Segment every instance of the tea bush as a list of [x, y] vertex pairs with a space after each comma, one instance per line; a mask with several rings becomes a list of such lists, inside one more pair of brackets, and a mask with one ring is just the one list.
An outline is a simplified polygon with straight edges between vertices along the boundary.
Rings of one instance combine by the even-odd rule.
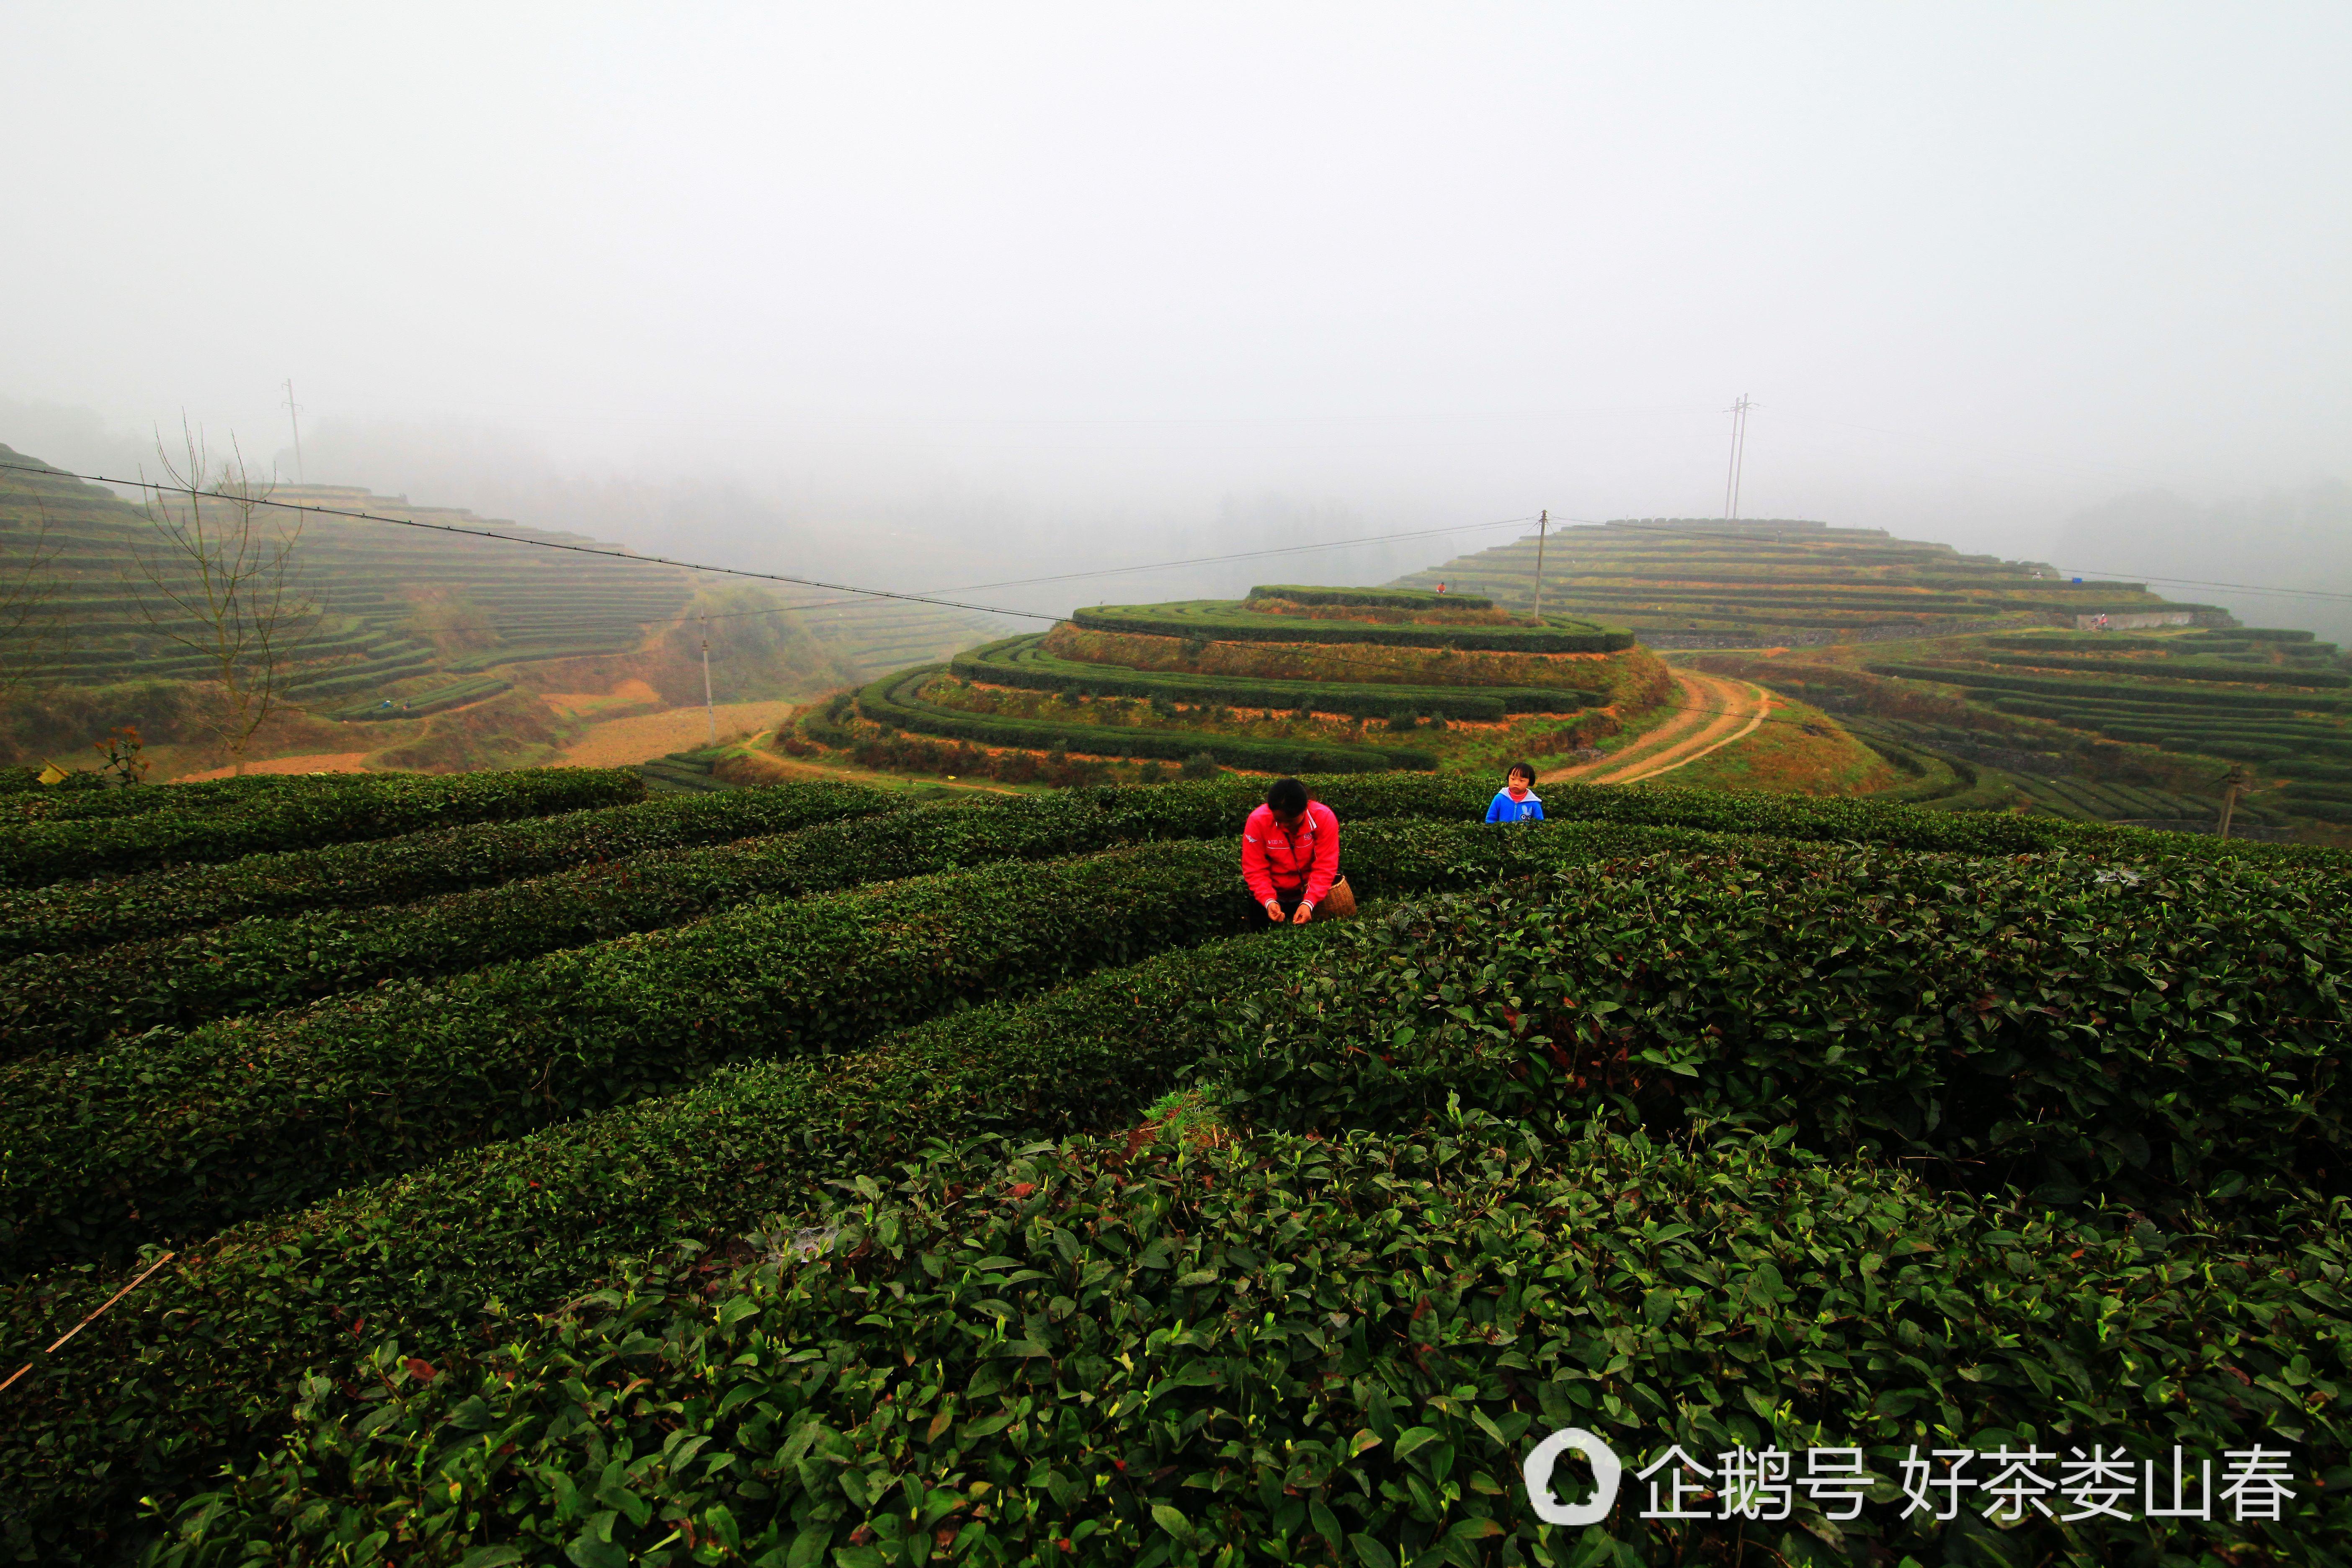
[[111, 788], [104, 773], [74, 772], [56, 785], [37, 784], [38, 769], [9, 770], [23, 776], [26, 788], [10, 793], [5, 808], [0, 810], [0, 823], [108, 819], [118, 819], [159, 812], [203, 813], [236, 811], [267, 800], [346, 793], [365, 786], [362, 781], [387, 776], [352, 773], [252, 774], [226, 779]]
[[552, 768], [446, 775], [396, 773], [340, 776], [328, 786], [270, 790], [241, 795], [220, 806], [176, 804], [179, 786], [161, 785], [81, 795], [74, 800], [140, 797], [174, 802], [122, 816], [32, 821], [0, 829], [0, 885], [31, 888], [71, 879], [150, 870], [175, 863], [215, 863], [251, 854], [389, 837], [457, 823], [504, 821], [642, 800], [645, 784], [632, 770]]
[[356, 1329], [395, 1334], [432, 1357], [554, 1307], [617, 1257], [664, 1254], [677, 1239], [726, 1241], [778, 1207], [817, 1202], [824, 1179], [854, 1177], [918, 1153], [925, 1141], [1036, 1130], [1060, 1134], [1123, 1124], [1176, 1082], [1214, 1045], [1224, 998], [1282, 984], [1285, 972], [1336, 928], [1312, 925], [1232, 939], [1103, 972], [1034, 999], [992, 1003], [919, 1026], [831, 1064], [754, 1062], [724, 1068], [683, 1094], [612, 1109], [478, 1150], [216, 1237], [142, 1287], [140, 1312], [105, 1315], [53, 1356], [46, 1348], [131, 1277], [82, 1267], [17, 1283], [0, 1297], [0, 1361], [36, 1367], [12, 1392], [16, 1431], [39, 1441], [0, 1442], [0, 1491], [18, 1501], [2, 1544], [43, 1561], [73, 1557], [134, 1532], [138, 1499], [184, 1497], [226, 1460], [247, 1457], [281, 1419], [302, 1376], [348, 1355]]
[[2337, 980], [2352, 959], [2352, 921], [2336, 879], [2190, 862], [2119, 862], [2056, 856], [1980, 860], [1849, 847], [1756, 846], [1612, 864], [1361, 923], [1341, 934], [1297, 992], [1268, 1005], [1235, 1004], [1235, 1041], [1219, 1074], [1250, 1115], [1295, 1130], [1409, 1122], [1442, 1108], [1449, 1095], [1509, 1115], [1615, 1108], [1663, 1134], [1710, 1120], [1794, 1128], [1805, 1145], [1840, 1157], [1905, 1161], [1943, 1181], [2035, 1189], [2046, 1202], [2074, 1202], [2086, 1191], [2168, 1210], [2194, 1196], [2263, 1207], [2313, 1184], [2351, 1191], [2352, 1134], [2336, 1105], [2341, 1043], [2352, 1015]]
[[1988, 662], [2003, 666], [2026, 666], [2090, 674], [2119, 675], [2187, 680], [2336, 689], [2352, 685], [2352, 679], [2333, 671], [2233, 664], [2201, 664], [2172, 659], [2144, 661], [2090, 658], [2068, 658], [2028, 654], [2010, 655], [1995, 653], [1986, 656]]
[[1360, 718], [1386, 718], [1399, 713], [1434, 712], [1449, 718], [1494, 721], [1516, 712], [1573, 712], [1587, 705], [1591, 694], [1563, 689], [1337, 683], [1149, 670], [1060, 658], [1043, 650], [1044, 634], [1026, 634], [957, 656], [950, 664], [951, 673], [962, 679], [1031, 689], [1198, 703], [1221, 703], [1271, 710], [1334, 712]]
[[[268, 1559], [448, 1564], [507, 1562], [1118, 1563], [1677, 1563], [1748, 1542], [1783, 1563], [1918, 1553], [1995, 1563], [2288, 1553], [2352, 1527], [2344, 1495], [2347, 1247], [2326, 1223], [2275, 1248], [2158, 1232], [2123, 1210], [2057, 1217], [2032, 1205], [1930, 1195], [1902, 1176], [1836, 1166], [1763, 1140], [1721, 1139], [1700, 1148], [1463, 1117], [1423, 1136], [1255, 1137], [1191, 1149], [1165, 1134], [950, 1152], [857, 1184], [849, 1202], [763, 1237], [769, 1258], [715, 1276], [698, 1255], [624, 1278], [497, 1350], [430, 1360], [383, 1340], [342, 1375], [309, 1379], [285, 1450], [187, 1506], [157, 1563], [199, 1565]], [[1837, 1446], [1866, 1450], [1869, 1505], [1843, 1525], [1800, 1486], [1787, 1523], [1745, 1523], [1702, 1489], [1692, 1523], [1643, 1520], [1643, 1483], [1627, 1474], [1612, 1517], [1574, 1535], [1533, 1518], [1517, 1471], [1538, 1436], [1571, 1426], [1597, 1431], [1637, 1465], [1675, 1445], [1712, 1470], [1721, 1455]], [[2061, 1522], [2057, 1450], [2093, 1443], [2139, 1457], [2179, 1447], [2189, 1467], [2259, 1443], [2290, 1457], [2280, 1520]], [[1895, 1478], [1905, 1454], [1961, 1444], [2037, 1454], [2041, 1485], [1972, 1496], [1950, 1526], [1904, 1516]]]
[[1633, 633], [1569, 617], [1549, 616], [1544, 626], [1511, 625], [1386, 624], [1256, 613], [1229, 602], [1200, 601], [1131, 606], [1097, 606], [1076, 609], [1069, 619], [1086, 630], [1242, 642], [1358, 644], [1551, 654], [1616, 652], [1634, 646]]
[[[1618, 1542], [1549, 1539], [1524, 1515], [1513, 1469], [1538, 1420], [1591, 1426], [1635, 1448], [1855, 1441], [1891, 1476], [1908, 1445], [2090, 1442], [2294, 1445], [2300, 1512], [2283, 1525], [2094, 1535], [2047, 1521], [1906, 1536], [1891, 1485], [1863, 1524], [1748, 1527], [1759, 1554], [1974, 1560], [2281, 1561], [2342, 1527], [2343, 1208], [2298, 1186], [2340, 1187], [2333, 1082], [2343, 853], [1856, 802], [1554, 785], [1542, 828], [1479, 826], [1491, 781], [1388, 773], [1310, 780], [1343, 818], [1347, 868], [1367, 898], [1454, 894], [1410, 921], [1212, 935], [1251, 923], [1227, 835], [1264, 785], [1244, 778], [867, 816], [798, 835], [798, 888], [919, 862], [940, 875], [734, 909], [675, 928], [0, 1072], [0, 1194], [26, 1274], [0, 1288], [0, 1376], [24, 1364], [0, 1440], [0, 1539], [21, 1562], [352, 1560], [505, 1562], [915, 1560], [1212, 1561], [1227, 1542], [1296, 1561], [1664, 1561], [1732, 1550], [1720, 1526], [1616, 1521]], [[1189, 1074], [1264, 1124], [1205, 1151], [1145, 1130], [1069, 1150], [945, 1153], [892, 1176], [924, 1140], [1120, 1130]], [[463, 874], [439, 832], [347, 849], [110, 884], [332, 900], [333, 856], [364, 893], [377, 849]], [[586, 872], [465, 907], [488, 940], [530, 943], [635, 894]], [[846, 1237], [812, 1282], [744, 1237], [781, 1211], [790, 1230]], [[929, 1490], [958, 1465], [960, 1508], [912, 1536], [863, 1478]], [[1085, 1279], [1013, 1279], [995, 1259], [1064, 1258], [1019, 1210], [1043, 1194]], [[683, 1240], [713, 1247], [569, 1311], [621, 1256], [666, 1256]], [[131, 1249], [160, 1237], [183, 1253], [54, 1353], [47, 1348], [136, 1276]], [[1081, 1318], [1142, 1339], [1133, 1369], [1081, 1363]], [[1055, 865], [990, 863], [1116, 836], [1175, 840]], [[740, 1333], [708, 1363], [670, 1352], [725, 1310]], [[813, 1210], [824, 1183], [871, 1181], [854, 1213]], [[1304, 1264], [1356, 1303], [1335, 1336]], [[607, 1449], [593, 1465], [570, 1415], [576, 1386]], [[1139, 1237], [1172, 1265], [1095, 1271]], [[942, 1314], [924, 1294], [950, 1288], [1003, 1307]], [[703, 1446], [691, 1468], [640, 1461], [670, 1441]], [[1125, 1460], [1141, 1481], [1095, 1483], [1090, 1454]], [[930, 1367], [953, 1365], [953, 1404], [925, 1403]], [[57, 913], [93, 887], [12, 900]], [[649, 875], [704, 853], [669, 847], [635, 866]], [[1513, 1289], [1528, 1311], [1500, 1331], [1491, 1305]], [[2045, 1183], [2032, 1200], [1974, 1188]]]
[[1436, 769], [1435, 757], [1419, 751], [1332, 742], [1289, 742], [1192, 731], [1129, 726], [1076, 724], [1056, 721], [999, 717], [934, 703], [920, 697], [921, 689], [946, 667], [928, 665], [895, 673], [862, 689], [857, 695], [857, 711], [868, 720], [922, 733], [968, 740], [984, 744], [1076, 751], [1104, 756], [1176, 760], [1204, 749], [1226, 765], [1276, 773], [1427, 771]]
[[[79, 1049], [122, 1035], [295, 1005], [397, 977], [417, 979], [682, 923], [761, 898], [789, 897], [1004, 860], [1045, 858], [1156, 838], [1222, 836], [1239, 823], [1255, 798], [1248, 784], [1213, 789], [1108, 789], [915, 808], [883, 817], [890, 797], [871, 789], [820, 797], [861, 815], [793, 833], [705, 848], [657, 850], [415, 904], [244, 921], [192, 935], [84, 953], [23, 958], [0, 969], [0, 1055]], [[1391, 804], [1468, 816], [1469, 789], [1434, 787], [1418, 794], [1316, 781], [1339, 811]], [[721, 809], [711, 819], [748, 821], [756, 814]]]
[[[440, 982], [409, 980], [294, 1014], [215, 1023], [164, 1043], [134, 1042], [1, 1069], [0, 1269], [18, 1271], [80, 1258], [119, 1257], [145, 1240], [196, 1236], [492, 1138], [508, 1138], [583, 1111], [680, 1089], [722, 1062], [748, 1056], [810, 1057], [846, 1049], [939, 1011], [1253, 927], [1265, 921], [1241, 887], [1237, 840], [1174, 842], [1042, 865], [1007, 864], [738, 910], [691, 924], [478, 970]], [[1483, 825], [1366, 824], [1349, 834], [1346, 864], [1365, 894], [1432, 890], [1697, 839], [1693, 835], [1559, 825], [1543, 833], [1499, 832]]]
[[1492, 599], [1470, 594], [1444, 594], [1424, 590], [1347, 587], [1341, 588], [1306, 585], [1262, 584], [1250, 588], [1247, 600], [1277, 600], [1307, 605], [1417, 609], [1488, 610], [1494, 607]]
[[865, 785], [822, 781], [761, 786], [703, 795], [668, 795], [516, 822], [482, 823], [312, 849], [254, 855], [223, 864], [198, 866], [97, 883], [67, 882], [37, 889], [0, 891], [0, 957], [66, 952], [147, 940], [254, 917], [395, 903], [663, 849], [717, 843], [896, 809], [900, 797]]
[[2116, 681], [2098, 681], [2063, 677], [2039, 677], [1907, 664], [1873, 663], [1866, 667], [1872, 673], [1912, 680], [1933, 682], [1992, 692], [2008, 692], [2029, 696], [2091, 698], [2240, 711], [2289, 711], [2341, 712], [2348, 706], [2346, 698], [2193, 689]]

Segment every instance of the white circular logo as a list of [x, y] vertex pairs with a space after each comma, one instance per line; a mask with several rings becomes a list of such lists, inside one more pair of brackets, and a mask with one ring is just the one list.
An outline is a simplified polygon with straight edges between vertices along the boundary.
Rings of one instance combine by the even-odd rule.
[[[1612, 1508], [1623, 1468], [1621, 1460], [1602, 1439], [1582, 1428], [1568, 1428], [1550, 1435], [1529, 1454], [1522, 1469], [1528, 1498], [1539, 1520], [1548, 1524], [1578, 1527], [1599, 1523]], [[1551, 1472], [1561, 1454], [1571, 1451], [1583, 1455], [1591, 1464], [1596, 1486], [1591, 1500], [1570, 1506], [1557, 1501], [1550, 1489]]]

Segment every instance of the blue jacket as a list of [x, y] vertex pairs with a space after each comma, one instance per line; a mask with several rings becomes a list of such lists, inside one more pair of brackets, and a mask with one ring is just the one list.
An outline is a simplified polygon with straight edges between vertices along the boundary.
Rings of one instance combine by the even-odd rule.
[[1507, 823], [1545, 819], [1540, 799], [1530, 791], [1524, 800], [1513, 801], [1507, 787], [1496, 794], [1485, 819], [1488, 823]]

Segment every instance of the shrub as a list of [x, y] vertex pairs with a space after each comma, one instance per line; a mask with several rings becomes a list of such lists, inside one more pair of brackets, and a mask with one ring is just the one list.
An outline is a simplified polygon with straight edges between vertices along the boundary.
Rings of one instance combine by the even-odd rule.
[[290, 774], [253, 774], [227, 779], [106, 788], [106, 775], [94, 772], [74, 772], [58, 784], [14, 793], [0, 818], [6, 823], [117, 819], [159, 813], [231, 813], [276, 800], [341, 795], [370, 787], [367, 781], [400, 776], [340, 773]]
[[852, 743], [855, 738], [846, 727], [846, 721], [854, 710], [854, 695], [844, 691], [835, 694], [801, 717], [799, 722], [802, 731], [811, 739], [827, 746], [845, 747]]
[[[1234, 826], [1236, 805], [1226, 792], [1192, 792], [1178, 798], [1116, 791], [919, 807], [878, 823], [868, 816], [719, 847], [652, 851], [556, 874], [363, 912], [337, 910], [278, 920], [252, 920], [199, 933], [80, 953], [26, 957], [0, 970], [0, 1054], [79, 1049], [112, 1037], [284, 1006], [395, 978], [416, 979], [678, 924], [760, 898], [792, 897], [999, 860], [1044, 858], [1159, 837], [1219, 836]], [[887, 809], [888, 795], [856, 786], [837, 792], [871, 812]]]
[[1475, 610], [1492, 609], [1494, 602], [1479, 595], [1420, 590], [1290, 585], [1257, 585], [1249, 589], [1248, 600], [1276, 600], [1306, 605], [1423, 609], [1454, 608]]
[[1874, 673], [1906, 679], [1953, 685], [1974, 691], [2049, 697], [2072, 697], [2232, 710], [2338, 712], [2345, 710], [2347, 700], [2328, 697], [2201, 690], [2049, 677], [2036, 677], [1905, 664], [1873, 664], [1867, 667]]
[[[1265, 987], [1336, 927], [1264, 931], [1105, 972], [1029, 1001], [992, 1003], [904, 1031], [864, 1053], [823, 1065], [758, 1062], [723, 1068], [686, 1093], [587, 1116], [220, 1236], [142, 1287], [141, 1311], [108, 1313], [55, 1356], [46, 1347], [123, 1281], [80, 1272], [21, 1285], [0, 1301], [0, 1358], [37, 1369], [12, 1391], [22, 1442], [0, 1444], [0, 1482], [17, 1503], [5, 1525], [12, 1553], [57, 1560], [98, 1531], [125, 1531], [138, 1498], [182, 1495], [275, 1429], [303, 1375], [350, 1353], [352, 1325], [362, 1321], [436, 1357], [482, 1326], [555, 1306], [615, 1257], [663, 1252], [677, 1239], [734, 1237], [776, 1208], [813, 1202], [824, 1179], [861, 1175], [919, 1153], [926, 1139], [1036, 1131], [1045, 1135], [1118, 1125], [1177, 1082], [1213, 1042], [1224, 996]], [[150, 1370], [136, 1379], [113, 1374], [132, 1363]]]
[[126, 1046], [13, 1068], [5, 1075], [6, 1266], [18, 1270], [78, 1258], [121, 1256], [144, 1239], [193, 1237], [489, 1139], [509, 1137], [608, 1104], [683, 1088], [721, 1062], [748, 1054], [812, 1056], [849, 1047], [944, 1008], [1242, 928], [1232, 847], [1177, 843], [1058, 866], [1006, 866], [729, 912], [687, 926], [482, 969], [445, 982], [412, 981], [280, 1018], [214, 1024], [170, 1044]]
[[[797, 1056], [847, 1047], [880, 1031], [997, 987], [1029, 985], [1247, 924], [1233, 840], [1171, 844], [1042, 866], [1003, 866], [730, 911], [689, 925], [483, 969], [446, 982], [411, 981], [290, 1016], [206, 1026], [183, 1038], [23, 1063], [0, 1073], [0, 1131], [14, 1162], [0, 1175], [14, 1266], [115, 1253], [146, 1239], [192, 1235], [491, 1136], [509, 1136], [584, 1110], [680, 1086], [719, 1062], [751, 1053]], [[1345, 866], [1364, 896], [1390, 896], [1696, 838], [1565, 820], [1580, 803], [1563, 791], [1563, 819], [1537, 833], [1465, 825], [1357, 823], [1346, 832]], [[2013, 850], [2065, 839], [2126, 847], [2168, 837], [2038, 819], [1899, 814], [1914, 842]], [[2263, 860], [2286, 847], [2228, 842], [2200, 852], [2200, 861]], [[1185, 808], [1179, 791], [1137, 792], [1145, 807]], [[1672, 799], [1628, 816], [1672, 818]], [[981, 854], [995, 852], [982, 825], [971, 842]]]
[[1068, 724], [1055, 721], [1000, 718], [930, 703], [919, 692], [943, 667], [932, 665], [898, 672], [867, 686], [857, 694], [859, 711], [867, 719], [928, 733], [970, 739], [982, 743], [1039, 749], [1070, 749], [1108, 756], [1178, 757], [1203, 748], [1223, 765], [1284, 773], [1435, 769], [1435, 758], [1419, 751], [1319, 742], [1299, 743], [1205, 734], [1190, 731]]
[[[194, 1236], [494, 1137], [510, 1137], [581, 1111], [683, 1087], [721, 1062], [748, 1055], [810, 1056], [853, 1047], [888, 1029], [982, 996], [1037, 986], [1099, 965], [1247, 928], [1255, 912], [1239, 885], [1237, 841], [1170, 843], [1040, 866], [1003, 865], [730, 911], [694, 924], [484, 968], [446, 981], [407, 981], [293, 1015], [213, 1023], [184, 1037], [19, 1063], [0, 1073], [0, 1131], [12, 1159], [0, 1172], [6, 1268], [19, 1270], [82, 1257], [120, 1257], [144, 1240]], [[1353, 830], [1347, 864], [1368, 889], [1419, 889], [1594, 854], [1622, 833], [1497, 836], [1482, 826], [1362, 825]]]
[[955, 657], [949, 668], [958, 679], [1028, 689], [1150, 699], [1155, 712], [1172, 713], [1174, 702], [1237, 704], [1267, 710], [1294, 709], [1303, 719], [1317, 710], [1355, 717], [1384, 717], [1402, 711], [1426, 710], [1465, 719], [1496, 721], [1512, 712], [1571, 712], [1587, 704], [1588, 693], [1557, 689], [1341, 683], [1148, 670], [1064, 658], [1045, 650], [1045, 634], [1024, 634]]
[[1215, 754], [1208, 751], [1199, 751], [1186, 757], [1179, 770], [1179, 776], [1188, 780], [1199, 781], [1215, 777], [1220, 771]]
[[1807, 1146], [1841, 1158], [1906, 1159], [1947, 1180], [2037, 1187], [2044, 1201], [2074, 1202], [2087, 1189], [2150, 1207], [2198, 1197], [2276, 1202], [2305, 1180], [2341, 1189], [2352, 1139], [2334, 1104], [2337, 1040], [2351, 1017], [2333, 978], [2352, 958], [2352, 932], [2336, 879], [2167, 859], [2101, 861], [2064, 855], [1973, 861], [1873, 848], [1777, 845], [1582, 870], [1539, 888], [1461, 899], [1349, 931], [1300, 991], [1242, 1024], [1223, 1075], [1254, 1116], [1294, 1130], [1413, 1119], [1442, 1108], [1448, 1095], [1508, 1115], [1614, 1108], [1673, 1136], [1708, 1119], [1794, 1126]]
[[[0, 886], [34, 887], [75, 878], [156, 869], [175, 863], [218, 863], [251, 854], [386, 837], [459, 823], [511, 820], [642, 800], [646, 786], [633, 771], [551, 768], [442, 776], [410, 774], [339, 775], [325, 787], [269, 789], [216, 809], [151, 808], [129, 818], [33, 822], [0, 833]], [[169, 799], [174, 785], [110, 792], [127, 797], [150, 789]]]
[[2340, 783], [2352, 782], [2352, 764], [2294, 758], [2281, 761], [2272, 771], [2299, 779], [2324, 780]]
[[2352, 677], [2327, 671], [2287, 668], [2201, 665], [2172, 660], [2158, 662], [2051, 658], [2031, 655], [2007, 655], [1989, 654], [1987, 661], [2005, 666], [2023, 665], [2090, 673], [2186, 680], [2330, 688], [2352, 686]]
[[345, 721], [370, 722], [424, 717], [506, 692], [512, 683], [497, 677], [476, 677], [453, 685], [421, 693], [389, 708], [383, 705], [383, 699], [350, 706], [327, 716]]
[[1213, 640], [1379, 645], [1535, 653], [1592, 653], [1620, 651], [1634, 645], [1633, 633], [1559, 617], [1549, 618], [1546, 626], [1492, 625], [1378, 624], [1257, 614], [1226, 602], [1202, 601], [1143, 606], [1097, 606], [1074, 611], [1072, 624], [1088, 629]]
[[[735, 1559], [779, 1563], [960, 1559], [1200, 1564], [1259, 1555], [1356, 1563], [1702, 1560], [1738, 1528], [1716, 1521], [1711, 1491], [1682, 1521], [1646, 1520], [1636, 1467], [1679, 1446], [1712, 1474], [1725, 1453], [1862, 1448], [1882, 1500], [1841, 1526], [1798, 1484], [1791, 1521], [1879, 1561], [2077, 1560], [2096, 1539], [2052, 1508], [1972, 1492], [1958, 1523], [1906, 1511], [1892, 1479], [1925, 1435], [2095, 1434], [2128, 1452], [2222, 1464], [2225, 1450], [2293, 1445], [2288, 1500], [2279, 1521], [2170, 1520], [2167, 1541], [2208, 1555], [2291, 1561], [2352, 1525], [2336, 1487], [2314, 1484], [2344, 1459], [2348, 1428], [2333, 1398], [2352, 1370], [2330, 1323], [2352, 1254], [2324, 1229], [2273, 1249], [2210, 1236], [2166, 1237], [2119, 1210], [2062, 1220], [2030, 1206], [1931, 1197], [1897, 1174], [1836, 1168], [1753, 1139], [1692, 1148], [1466, 1117], [1424, 1138], [1256, 1136], [1190, 1150], [1172, 1133], [943, 1152], [751, 1240], [751, 1257], [723, 1274], [698, 1250], [627, 1275], [509, 1344], [428, 1362], [380, 1340], [339, 1380], [308, 1382], [286, 1449], [184, 1510], [173, 1563], [353, 1558], [388, 1527], [420, 1563], [636, 1560], [691, 1527]], [[1538, 1434], [1595, 1428], [1629, 1460], [1612, 1516], [1577, 1537], [1534, 1519], [1517, 1470]], [[1755, 1528], [1775, 1560], [1813, 1560], [1800, 1529]], [[2056, 1452], [2024, 1465], [2055, 1476]]]
[[670, 848], [793, 830], [814, 823], [897, 809], [898, 797], [866, 786], [821, 780], [697, 795], [672, 795], [516, 822], [481, 823], [320, 848], [251, 856], [225, 864], [185, 868], [101, 883], [63, 883], [37, 889], [0, 891], [0, 956], [66, 952], [160, 937], [249, 917], [398, 902]]

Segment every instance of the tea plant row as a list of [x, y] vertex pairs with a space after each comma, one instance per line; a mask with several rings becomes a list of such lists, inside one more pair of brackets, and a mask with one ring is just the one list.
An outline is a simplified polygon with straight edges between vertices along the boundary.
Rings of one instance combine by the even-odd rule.
[[1196, 704], [1221, 704], [1275, 710], [1334, 712], [1362, 719], [1434, 714], [1450, 719], [1497, 721], [1513, 713], [1574, 712], [1588, 704], [1587, 693], [1555, 689], [1328, 683], [1151, 670], [1057, 658], [1043, 649], [1044, 634], [1027, 634], [957, 656], [949, 668], [958, 679], [1028, 689]]

